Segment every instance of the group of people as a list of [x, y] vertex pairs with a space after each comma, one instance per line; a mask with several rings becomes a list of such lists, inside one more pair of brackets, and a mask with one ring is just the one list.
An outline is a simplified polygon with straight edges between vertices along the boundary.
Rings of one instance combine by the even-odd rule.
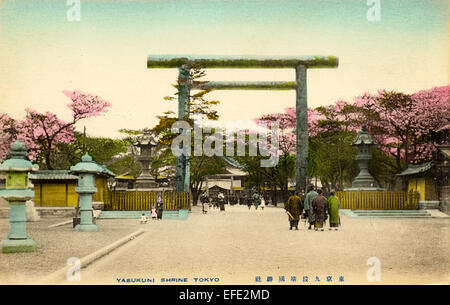
[[340, 219], [339, 214], [340, 202], [338, 197], [336, 197], [334, 191], [330, 192], [330, 195], [327, 199], [320, 188], [316, 190], [313, 186], [308, 187], [308, 192], [305, 197], [304, 192], [297, 192], [292, 196], [290, 196], [285, 206], [286, 213], [288, 214], [291, 231], [294, 227], [298, 231], [298, 223], [301, 217], [310, 224], [309, 225], [308, 229], [311, 230], [313, 225], [316, 231], [320, 230], [324, 232], [324, 224], [329, 217], [329, 229], [337, 230], [340, 225]]
[[[215, 208], [220, 208], [221, 211], [225, 211], [225, 206], [226, 200], [225, 195], [221, 192], [217, 193], [217, 198], [214, 198], [212, 201], [205, 191], [200, 197], [200, 201], [202, 205], [202, 210], [203, 214], [207, 214], [207, 213], [212, 205]], [[247, 204], [249, 211], [253, 205], [256, 211], [259, 207], [263, 211], [266, 205], [266, 201], [263, 195], [261, 195], [255, 190], [252, 196], [248, 196], [248, 198], [244, 198]], [[232, 204], [232, 202], [229, 203]]]
[[[155, 207], [155, 205], [152, 206], [150, 213], [151, 218], [154, 220], [161, 220], [162, 218], [163, 208], [163, 204], [162, 200], [158, 200]], [[145, 224], [150, 220], [149, 217], [147, 217], [145, 213], [142, 213], [141, 217], [140, 218], [140, 222], [141, 224]]]
[[[203, 214], [207, 214], [211, 205], [211, 202], [209, 196], [208, 196], [205, 191], [200, 197], [200, 201], [202, 204], [202, 210]], [[219, 192], [216, 199], [213, 202], [214, 209], [215, 208], [220, 208], [221, 211], [225, 211], [225, 196], [223, 193]]]

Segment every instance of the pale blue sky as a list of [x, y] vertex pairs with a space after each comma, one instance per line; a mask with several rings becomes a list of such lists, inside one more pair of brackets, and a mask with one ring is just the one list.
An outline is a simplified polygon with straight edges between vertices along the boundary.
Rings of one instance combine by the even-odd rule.
[[[149, 54], [181, 54], [334, 55], [339, 57], [341, 63], [337, 69], [310, 70], [308, 74], [308, 98], [310, 106], [328, 105], [341, 98], [350, 100], [353, 96], [382, 89], [396, 90], [408, 93], [437, 86], [448, 84], [448, 10], [447, 1], [381, 0], [381, 21], [369, 22], [365, 16], [369, 7], [365, 0], [255, 1], [81, 1], [81, 21], [69, 22], [65, 14], [69, 8], [65, 0], [45, 1], [0, 1], [0, 109], [18, 118], [23, 116], [25, 106], [42, 111], [49, 110], [68, 120], [71, 112], [64, 106], [69, 101], [60, 91], [76, 89], [98, 94], [112, 102], [113, 108], [101, 118], [89, 119], [78, 125], [80, 129], [86, 124], [88, 133], [99, 136], [117, 136], [117, 129], [152, 127], [156, 122], [156, 115], [169, 108], [176, 109], [176, 105], [165, 104], [161, 98], [174, 92], [170, 85], [176, 78], [176, 70], [147, 70], [145, 61]], [[295, 105], [295, 92], [235, 91], [220, 91], [211, 93], [211, 97], [222, 101], [219, 110], [223, 121], [249, 120], [261, 114], [282, 111], [286, 107]], [[209, 80], [294, 80], [293, 69], [279, 70], [207, 70]]]

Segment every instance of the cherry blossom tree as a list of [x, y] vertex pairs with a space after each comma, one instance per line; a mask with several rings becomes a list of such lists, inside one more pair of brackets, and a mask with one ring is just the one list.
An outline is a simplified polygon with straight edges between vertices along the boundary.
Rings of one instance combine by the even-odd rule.
[[72, 110], [72, 120], [66, 122], [58, 118], [57, 115], [50, 112], [41, 113], [29, 108], [25, 109], [26, 115], [24, 120], [16, 120], [5, 114], [0, 114], [0, 126], [2, 131], [0, 139], [1, 143], [0, 159], [4, 158], [9, 150], [10, 146], [14, 140], [18, 139], [24, 142], [29, 151], [29, 156], [31, 160], [36, 161], [41, 165], [48, 169], [53, 169], [51, 158], [52, 150], [56, 149], [56, 143], [69, 143], [74, 140], [74, 125], [82, 119], [97, 116], [107, 111], [107, 108], [111, 106], [110, 102], [103, 99], [98, 96], [77, 91], [63, 91], [64, 94], [72, 100], [67, 106]]
[[370, 130], [379, 142], [381, 149], [386, 153], [396, 158], [398, 169], [403, 168], [402, 164], [416, 163], [429, 160], [435, 150], [436, 145], [450, 143], [449, 129], [450, 115], [450, 86], [444, 86], [420, 91], [410, 95], [382, 90], [375, 95], [367, 93], [355, 98], [355, 105], [361, 109], [362, 116], [362, 123], [368, 126]]
[[278, 139], [278, 152], [277, 150], [279, 160], [277, 165], [273, 167], [263, 168], [258, 165], [253, 170], [258, 176], [267, 178], [276, 192], [276, 186], [279, 186], [285, 197], [287, 197], [289, 179], [293, 178], [295, 174], [295, 152], [296, 148], [295, 137], [295, 120], [293, 121], [289, 113], [274, 113], [276, 114], [264, 115], [254, 121], [256, 124], [272, 131], [272, 127], [276, 122], [277, 126], [277, 134], [268, 133], [266, 143], [259, 143], [266, 146], [269, 151], [273, 152], [271, 146], [273, 142], [273, 138], [275, 135]]
[[[368, 126], [370, 131], [378, 141], [381, 152], [377, 150], [372, 163], [377, 163], [376, 167], [384, 168], [379, 172], [380, 176], [393, 176], [410, 163], [416, 163], [426, 161], [430, 159], [437, 145], [450, 143], [450, 86], [444, 86], [420, 91], [410, 95], [402, 93], [379, 90], [376, 95], [367, 93], [354, 98], [353, 104], [340, 99], [331, 105], [308, 109], [309, 155], [309, 171], [311, 175], [320, 176], [322, 182], [341, 185], [346, 180], [350, 179], [355, 171], [354, 152], [351, 147], [351, 141], [364, 124]], [[287, 108], [284, 113], [271, 114], [262, 116], [257, 122], [276, 121], [281, 126], [280, 139], [280, 154], [286, 153], [295, 154], [296, 140], [295, 136], [296, 116], [295, 108]]]

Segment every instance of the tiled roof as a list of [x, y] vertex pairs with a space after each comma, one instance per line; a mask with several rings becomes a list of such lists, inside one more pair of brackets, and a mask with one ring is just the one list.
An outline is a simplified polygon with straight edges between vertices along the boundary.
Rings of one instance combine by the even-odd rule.
[[233, 167], [241, 169], [245, 168], [244, 167], [244, 165], [243, 165], [233, 158], [231, 157], [225, 156], [220, 157], [228, 164], [232, 166]]
[[100, 165], [103, 169], [102, 174], [104, 174], [109, 175], [114, 177], [115, 175], [114, 173], [105, 166], [104, 165]]
[[432, 162], [429, 162], [421, 164], [414, 165], [416, 164], [410, 164], [407, 169], [404, 170], [404, 171], [397, 175], [398, 176], [404, 176], [417, 174], [425, 172], [431, 169], [433, 165]]
[[[68, 170], [37, 170], [39, 171], [30, 172], [29, 175], [29, 179], [34, 180], [77, 180], [78, 178], [79, 177], [73, 174]], [[105, 166], [100, 165], [103, 169], [103, 170], [100, 174], [112, 176], [116, 175]]]
[[29, 173], [29, 179], [34, 180], [77, 180], [78, 176], [71, 174], [69, 170], [40, 170], [38, 171]]
[[442, 148], [444, 149], [440, 149], [440, 153], [441, 152], [448, 158], [450, 158], [450, 149], [448, 148]]

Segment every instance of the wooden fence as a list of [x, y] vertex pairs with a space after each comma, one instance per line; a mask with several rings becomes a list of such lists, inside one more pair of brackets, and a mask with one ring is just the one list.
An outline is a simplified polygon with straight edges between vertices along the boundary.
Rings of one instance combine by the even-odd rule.
[[186, 209], [190, 210], [190, 193], [186, 192], [164, 191], [166, 192], [146, 191], [104, 191], [104, 210], [141, 211], [149, 211], [154, 206], [156, 207], [158, 196], [161, 196], [164, 206], [164, 210], [173, 210]]
[[341, 205], [341, 209], [366, 210], [412, 210], [418, 208], [419, 195], [417, 192], [391, 191], [337, 191], [336, 196], [340, 199]]

